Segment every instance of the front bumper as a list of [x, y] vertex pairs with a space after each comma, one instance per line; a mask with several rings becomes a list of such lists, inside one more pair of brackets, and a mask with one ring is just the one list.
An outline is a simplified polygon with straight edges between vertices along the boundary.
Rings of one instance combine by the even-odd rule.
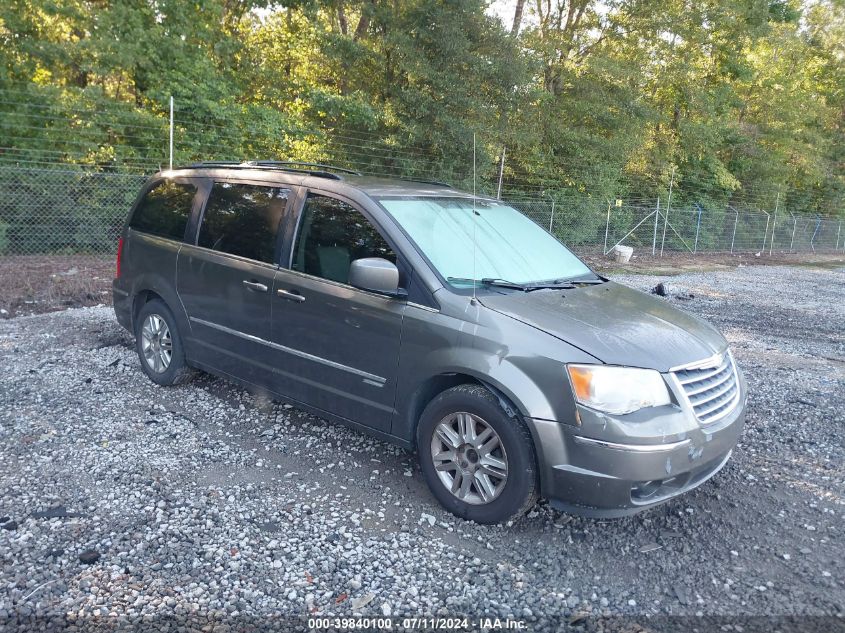
[[578, 406], [578, 426], [551, 421], [534, 419], [526, 420], [534, 436], [541, 476], [541, 492], [555, 508], [583, 516], [612, 518], [631, 515], [655, 506], [693, 489], [707, 481], [727, 463], [744, 427], [746, 398], [745, 382], [739, 375], [741, 393], [738, 403], [731, 413], [712, 425], [702, 426], [691, 411], [677, 406], [668, 406], [627, 416], [609, 416]]

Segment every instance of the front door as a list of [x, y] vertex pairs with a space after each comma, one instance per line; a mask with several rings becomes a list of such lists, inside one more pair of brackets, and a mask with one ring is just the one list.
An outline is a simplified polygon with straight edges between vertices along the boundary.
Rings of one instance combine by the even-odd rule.
[[273, 295], [272, 339], [279, 352], [279, 367], [284, 368], [286, 384], [279, 389], [313, 406], [382, 431], [389, 431], [395, 404], [396, 378], [402, 321], [406, 305], [404, 301], [357, 289], [348, 284], [350, 263], [358, 258], [381, 257], [396, 262], [394, 251], [372, 223], [350, 202], [337, 197], [310, 192], [306, 197], [293, 241], [290, 268], [280, 268], [276, 276]]
[[273, 362], [270, 350], [271, 294], [277, 269], [279, 227], [290, 192], [285, 188], [242, 182], [214, 182], [200, 222], [195, 244], [185, 244], [179, 252], [177, 270], [177, 289], [189, 318], [191, 329], [190, 347], [197, 362], [258, 385], [268, 385], [267, 372], [263, 367]]

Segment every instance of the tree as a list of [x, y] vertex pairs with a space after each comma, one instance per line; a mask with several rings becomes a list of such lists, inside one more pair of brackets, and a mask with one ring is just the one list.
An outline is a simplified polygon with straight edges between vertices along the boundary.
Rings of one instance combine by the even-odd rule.
[[842, 0], [695, 0], [512, 0], [512, 19], [505, 25], [486, 14], [488, 0], [198, 0], [188, 3], [177, 0], [9, 0], [0, 6], [1, 160], [92, 164], [104, 169], [152, 170], [166, 159], [168, 98], [176, 97], [176, 160], [262, 158], [331, 161], [374, 173], [448, 179], [467, 185], [475, 133], [482, 180], [496, 178], [495, 161], [507, 146], [506, 191], [561, 196], [574, 192], [589, 201], [621, 196], [654, 196], [665, 192], [672, 173], [678, 204], [771, 206], [778, 194], [792, 212], [843, 213], [845, 190], [845, 10]]

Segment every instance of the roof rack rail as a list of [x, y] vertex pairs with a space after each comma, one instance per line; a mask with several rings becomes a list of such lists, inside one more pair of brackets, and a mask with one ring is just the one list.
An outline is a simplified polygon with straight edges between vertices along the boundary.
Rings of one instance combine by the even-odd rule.
[[361, 175], [360, 172], [330, 165], [292, 161], [205, 161], [184, 166], [176, 169], [191, 169], [217, 167], [222, 167], [232, 169], [245, 169], [257, 167], [304, 174], [337, 180], [341, 180], [341, 176], [333, 172], [340, 172], [353, 175]]
[[403, 181], [420, 183], [446, 187], [452, 187], [452, 185], [446, 182], [438, 180], [429, 179], [407, 178], [398, 178]]
[[245, 164], [259, 166], [263, 166], [274, 167], [278, 166], [291, 167], [303, 167], [316, 168], [320, 170], [329, 170], [352, 175], [361, 176], [362, 174], [355, 170], [349, 169], [327, 164], [296, 161], [257, 160], [253, 161], [246, 161]]
[[176, 169], [183, 168], [195, 168], [213, 166], [237, 166], [243, 163], [241, 161], [202, 161], [204, 162], [192, 163], [181, 167], [177, 167]]

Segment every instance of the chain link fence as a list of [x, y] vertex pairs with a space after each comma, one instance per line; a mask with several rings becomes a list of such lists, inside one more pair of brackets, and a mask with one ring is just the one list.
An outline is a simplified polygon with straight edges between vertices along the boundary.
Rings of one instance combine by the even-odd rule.
[[78, 170], [31, 168], [0, 166], [0, 255], [65, 254], [83, 254], [104, 255], [114, 253], [120, 231], [128, 210], [147, 177], [136, 174], [95, 172]]
[[603, 203], [588, 199], [572, 197], [561, 200], [520, 199], [507, 201], [574, 249], [601, 247], [604, 253], [609, 253], [618, 245], [630, 246], [641, 253], [659, 255], [666, 252], [707, 253], [737, 253], [845, 252], [845, 229], [841, 220], [812, 216], [797, 216], [784, 211], [772, 213], [751, 207], [737, 208], [727, 204], [724, 208], [715, 208], [693, 203], [670, 207], [659, 206], [658, 201], [608, 202]]
[[[671, 252], [822, 252], [845, 251], [845, 237], [842, 221], [814, 216], [795, 216], [786, 211], [771, 213], [753, 208], [713, 208], [693, 203], [659, 207], [658, 200], [600, 201], [588, 196], [556, 194], [556, 198], [509, 199], [505, 200], [574, 249], [608, 253], [618, 244], [629, 246], [644, 254]], [[125, 215], [146, 178], [142, 174], [99, 172], [81, 169], [41, 168], [0, 165], [0, 255], [72, 254], [113, 255]]]

